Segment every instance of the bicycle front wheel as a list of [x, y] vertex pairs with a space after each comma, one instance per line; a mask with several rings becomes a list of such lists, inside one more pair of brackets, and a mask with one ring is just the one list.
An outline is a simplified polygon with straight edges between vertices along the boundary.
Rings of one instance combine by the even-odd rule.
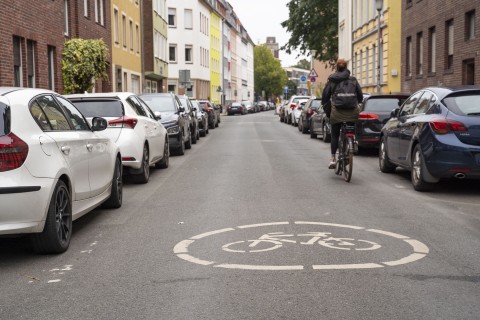
[[343, 173], [344, 179], [346, 182], [350, 182], [352, 176], [353, 168], [353, 151], [354, 153], [353, 138], [351, 137], [346, 137], [346, 138], [343, 145], [344, 149], [343, 169]]

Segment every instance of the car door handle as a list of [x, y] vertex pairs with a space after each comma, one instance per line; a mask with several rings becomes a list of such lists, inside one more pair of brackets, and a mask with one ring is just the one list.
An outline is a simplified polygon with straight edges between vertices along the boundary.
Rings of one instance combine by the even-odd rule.
[[68, 155], [70, 152], [71, 148], [68, 146], [63, 146], [62, 145], [61, 150], [65, 155]]
[[86, 147], [88, 151], [92, 151], [93, 148], [93, 144], [87, 144]]

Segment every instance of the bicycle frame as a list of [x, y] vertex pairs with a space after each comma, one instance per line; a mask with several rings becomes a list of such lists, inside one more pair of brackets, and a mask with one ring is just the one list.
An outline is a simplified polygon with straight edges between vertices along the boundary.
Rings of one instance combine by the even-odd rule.
[[340, 131], [339, 141], [339, 145], [337, 153], [337, 159], [335, 171], [336, 174], [339, 175], [343, 174], [345, 182], [350, 182], [352, 176], [353, 166], [353, 157], [355, 141], [355, 124], [352, 125], [346, 122], [343, 122]]

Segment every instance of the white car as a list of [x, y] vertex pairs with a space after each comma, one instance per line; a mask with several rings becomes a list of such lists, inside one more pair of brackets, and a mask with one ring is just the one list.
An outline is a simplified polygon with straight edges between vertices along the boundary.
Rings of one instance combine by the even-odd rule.
[[298, 126], [298, 124], [301, 114], [303, 108], [308, 100], [309, 99], [302, 99], [304, 98], [296, 100], [295, 104], [296, 104], [295, 108], [292, 109], [292, 114], [291, 112], [292, 119], [291, 124], [294, 126]]
[[161, 117], [153, 113], [143, 100], [133, 93], [125, 92], [115, 92], [113, 93], [93, 93], [65, 95], [77, 108], [89, 120], [96, 116], [105, 118], [108, 122], [108, 128], [101, 133], [116, 143], [120, 148], [122, 156], [122, 163], [126, 170], [125, 174], [129, 174], [136, 183], [148, 183], [150, 175], [150, 166], [154, 164], [156, 168], [167, 168], [169, 164], [169, 150], [167, 130], [159, 121]]
[[92, 127], [77, 109], [68, 100], [54, 92], [42, 89], [0, 87], [0, 235], [21, 234], [31, 234], [32, 244], [35, 251], [41, 253], [60, 253], [66, 251], [70, 243], [73, 221], [103, 203], [105, 207], [116, 208], [122, 206], [122, 170], [120, 149], [111, 140], [96, 134], [107, 127], [106, 120], [98, 117], [92, 118]]
[[286, 105], [285, 105], [283, 109], [284, 113], [284, 123], [291, 124], [293, 119], [292, 116], [292, 111], [297, 107], [296, 102], [297, 104], [298, 99], [304, 99], [308, 100], [311, 96], [304, 96], [294, 95], [290, 97], [290, 98]]

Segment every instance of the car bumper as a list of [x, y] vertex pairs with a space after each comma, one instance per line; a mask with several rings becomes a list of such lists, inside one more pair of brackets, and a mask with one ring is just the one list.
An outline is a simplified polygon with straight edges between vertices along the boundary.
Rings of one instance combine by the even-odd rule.
[[139, 169], [142, 164], [143, 153], [144, 139], [133, 130], [128, 130], [124, 129], [116, 142], [119, 147], [122, 157], [122, 165], [126, 167], [130, 167], [135, 169]]

